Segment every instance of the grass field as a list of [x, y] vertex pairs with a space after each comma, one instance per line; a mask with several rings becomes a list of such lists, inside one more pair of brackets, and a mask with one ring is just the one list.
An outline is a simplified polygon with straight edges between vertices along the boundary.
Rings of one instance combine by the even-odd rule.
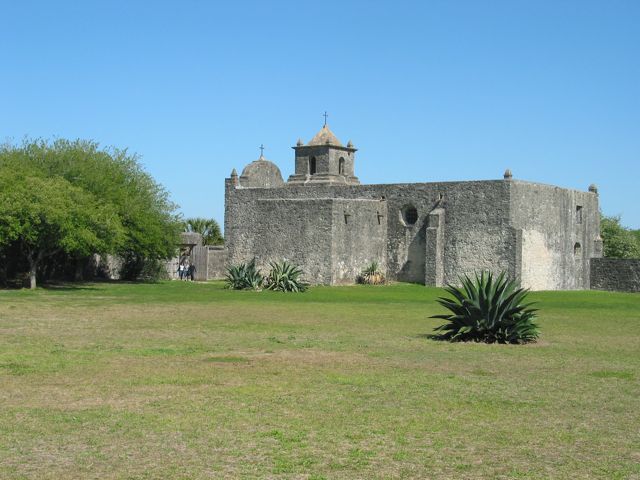
[[523, 346], [439, 343], [425, 338], [439, 322], [426, 318], [441, 309], [433, 301], [442, 291], [404, 283], [386, 287], [317, 287], [302, 295], [226, 291], [220, 283], [199, 284], [175, 282], [156, 284], [98, 284], [32, 291], [0, 291], [0, 478], [64, 479], [69, 478], [329, 478], [607, 478], [640, 478], [640, 295], [597, 292], [544, 292], [531, 295], [539, 302], [542, 337], [538, 344]]

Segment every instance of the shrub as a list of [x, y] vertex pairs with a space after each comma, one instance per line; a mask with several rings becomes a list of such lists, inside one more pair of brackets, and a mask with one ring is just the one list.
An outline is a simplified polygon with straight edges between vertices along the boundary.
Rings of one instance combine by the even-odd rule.
[[233, 289], [239, 290], [246, 289], [252, 289], [257, 291], [261, 289], [264, 279], [259, 269], [256, 268], [254, 259], [251, 262], [229, 267], [227, 270], [226, 277], [227, 287]]
[[284, 261], [280, 263], [274, 262], [270, 263], [271, 269], [265, 280], [265, 285], [267, 289], [275, 291], [288, 292], [303, 292], [308, 288], [308, 284], [300, 279], [303, 274], [302, 269], [298, 266]]
[[357, 283], [363, 284], [376, 285], [385, 284], [385, 279], [384, 274], [380, 271], [378, 262], [374, 261], [362, 271], [360, 275], [356, 279]]
[[473, 280], [466, 276], [459, 278], [462, 286], [458, 287], [448, 284], [445, 289], [454, 299], [441, 297], [436, 301], [453, 313], [431, 316], [448, 321], [434, 330], [441, 333], [429, 335], [432, 339], [452, 341], [470, 341], [491, 343], [516, 344], [535, 341], [539, 335], [538, 325], [534, 322], [536, 309], [529, 308], [532, 304], [523, 302], [528, 293], [528, 289], [518, 288], [517, 283], [507, 278], [504, 272], [496, 278], [489, 272], [482, 272], [480, 275], [476, 274]]

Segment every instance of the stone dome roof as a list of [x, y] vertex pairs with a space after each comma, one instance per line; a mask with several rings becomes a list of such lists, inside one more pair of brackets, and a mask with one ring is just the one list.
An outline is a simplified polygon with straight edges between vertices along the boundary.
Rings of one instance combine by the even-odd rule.
[[326, 124], [322, 128], [312, 139], [307, 145], [310, 146], [330, 145], [337, 146], [343, 146], [339, 140], [333, 133]]
[[285, 185], [279, 168], [272, 162], [267, 160], [261, 155], [259, 159], [252, 162], [244, 168], [239, 178], [239, 182], [242, 187], [259, 188], [271, 188]]

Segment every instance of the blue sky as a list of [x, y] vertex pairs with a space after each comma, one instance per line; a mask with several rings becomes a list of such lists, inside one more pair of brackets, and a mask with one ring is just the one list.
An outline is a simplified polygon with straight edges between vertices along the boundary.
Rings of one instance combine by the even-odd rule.
[[146, 169], [167, 188], [185, 216], [214, 217], [222, 223], [224, 211], [224, 177], [258, 157], [260, 143], [265, 143], [265, 156], [279, 165], [285, 178], [293, 171], [293, 146], [299, 137], [307, 141], [322, 127], [324, 110], [329, 112], [329, 126], [344, 143], [351, 138], [357, 148], [356, 173], [364, 184], [500, 178], [508, 166], [517, 178], [585, 190], [591, 182], [598, 185], [604, 214], [620, 214], [625, 225], [639, 229], [640, 120], [640, 0], [533, 0], [280, 2], [106, 1], [0, 2], [0, 139], [20, 141], [24, 136], [86, 138], [138, 152]]

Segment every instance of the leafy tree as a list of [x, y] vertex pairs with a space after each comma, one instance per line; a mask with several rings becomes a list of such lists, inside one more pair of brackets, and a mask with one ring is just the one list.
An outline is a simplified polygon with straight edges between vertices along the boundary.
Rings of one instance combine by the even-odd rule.
[[59, 177], [48, 178], [30, 177], [5, 172], [0, 177], [0, 241], [6, 244], [12, 241], [17, 242], [29, 265], [30, 288], [35, 288], [37, 270], [42, 261], [60, 252], [82, 255], [86, 255], [114, 250], [124, 237], [124, 230], [116, 213], [112, 207], [101, 202], [89, 193]]
[[[83, 225], [93, 228], [116, 228], [112, 237], [118, 241], [106, 241], [106, 235], [101, 231], [95, 236], [105, 242], [92, 245], [88, 242], [85, 248], [64, 248], [70, 237], [55, 237], [56, 244], [50, 246], [53, 250], [65, 252], [76, 258], [93, 253], [109, 253], [118, 255], [125, 260], [130, 278], [134, 278], [145, 269], [145, 264], [171, 257], [175, 252], [181, 225], [176, 214], [176, 205], [169, 200], [168, 193], [141, 167], [138, 156], [129, 154], [126, 150], [111, 148], [101, 149], [96, 142], [83, 140], [72, 141], [61, 139], [52, 141], [26, 139], [21, 145], [6, 144], [0, 147], [0, 176], [8, 176], [12, 172], [19, 172], [18, 178], [6, 183], [6, 195], [19, 195], [18, 186], [25, 182], [40, 182], [48, 195], [62, 203], [73, 197], [86, 213]], [[11, 230], [14, 237], [9, 237], [9, 229], [5, 228], [4, 232], [0, 231], [0, 245], [17, 241], [15, 230]], [[72, 208], [68, 210], [71, 219], [64, 225], [71, 225], [80, 221]], [[107, 209], [114, 217], [113, 222], [106, 222], [101, 216]], [[44, 258], [62, 258], [69, 259], [69, 255], [57, 256], [48, 253]], [[32, 224], [26, 223], [22, 233], [29, 233]], [[37, 205], [46, 203], [46, 199], [34, 199]], [[86, 216], [93, 216], [94, 221], [89, 222]], [[48, 218], [54, 218], [50, 211]]]
[[189, 218], [184, 221], [184, 232], [191, 232], [200, 233], [202, 236], [204, 245], [222, 245], [224, 241], [219, 224], [215, 219], [207, 219], [199, 217], [194, 218]]
[[640, 240], [637, 233], [622, 226], [620, 222], [620, 216], [601, 216], [601, 237], [603, 241], [604, 256], [612, 258], [640, 258]]
[[637, 230], [630, 230], [631, 233], [635, 239], [636, 243], [639, 247], [640, 249], [640, 230], [636, 229]]

